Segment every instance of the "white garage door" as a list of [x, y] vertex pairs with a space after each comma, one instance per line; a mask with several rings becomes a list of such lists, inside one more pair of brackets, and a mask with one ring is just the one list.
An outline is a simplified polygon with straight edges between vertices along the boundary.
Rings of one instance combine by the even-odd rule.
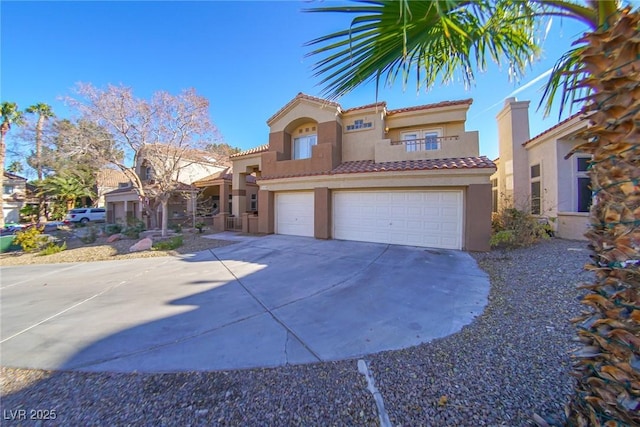
[[313, 192], [296, 192], [294, 193], [276, 193], [275, 198], [275, 216], [276, 228], [275, 232], [278, 234], [314, 237], [314, 196]]
[[415, 246], [454, 249], [462, 249], [462, 191], [391, 191], [357, 192], [343, 191], [334, 193], [333, 204], [333, 238], [338, 239], [408, 245]]

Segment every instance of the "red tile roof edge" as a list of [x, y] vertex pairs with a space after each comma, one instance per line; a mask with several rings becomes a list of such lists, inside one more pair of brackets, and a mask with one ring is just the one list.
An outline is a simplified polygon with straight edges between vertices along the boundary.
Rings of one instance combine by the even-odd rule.
[[[375, 163], [372, 161], [360, 161], [344, 162], [334, 169], [330, 171], [309, 173], [305, 174], [295, 174], [279, 176], [261, 176], [258, 181], [264, 180], [294, 178], [317, 176], [326, 176], [347, 174], [360, 173], [401, 172], [420, 170], [469, 169], [475, 169], [496, 168], [495, 164], [485, 156], [479, 156], [477, 157], [449, 158], [450, 159], [435, 159], [415, 160], [391, 162]], [[462, 162], [459, 164], [437, 164], [444, 161], [453, 161]], [[353, 170], [347, 170], [352, 166], [362, 166]], [[476, 164], [468, 165], [464, 164], [465, 160]], [[405, 167], [397, 167], [404, 164], [408, 165]]]
[[583, 112], [577, 112], [564, 120], [549, 128], [530, 139], [521, 144], [523, 145], [521, 146], [525, 146], [544, 135], [545, 135], [558, 128], [566, 124], [575, 118], [580, 116]]
[[267, 120], [267, 123], [271, 122], [274, 119], [284, 111], [290, 106], [300, 99], [304, 99], [313, 101], [325, 104], [336, 107], [340, 107], [340, 105], [336, 102], [321, 98], [309, 95], [299, 92], [295, 97], [288, 102]]
[[360, 110], [377, 107], [386, 108], [387, 104], [385, 101], [380, 101], [382, 102], [373, 103], [361, 106], [350, 108], [342, 111], [343, 114], [349, 113]]
[[474, 102], [472, 98], [468, 98], [468, 99], [452, 101], [444, 101], [436, 103], [430, 104], [421, 105], [412, 107], [408, 107], [397, 109], [388, 110], [387, 114], [390, 115], [406, 112], [413, 111], [417, 111], [421, 110], [438, 108], [450, 106], [461, 105], [470, 105]]
[[269, 150], [269, 144], [264, 144], [259, 146], [246, 150], [240, 152], [232, 155], [230, 157], [231, 159], [234, 158], [252, 154], [260, 153]]

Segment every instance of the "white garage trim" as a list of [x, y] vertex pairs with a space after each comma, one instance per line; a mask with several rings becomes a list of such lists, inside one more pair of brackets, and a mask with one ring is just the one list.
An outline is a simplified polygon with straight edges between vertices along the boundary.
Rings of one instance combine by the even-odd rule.
[[278, 234], [314, 237], [314, 192], [285, 192], [275, 194], [275, 233]]
[[338, 239], [450, 249], [462, 249], [463, 235], [463, 194], [461, 190], [443, 191], [403, 191], [390, 190], [386, 191], [334, 191], [333, 196], [333, 238]]

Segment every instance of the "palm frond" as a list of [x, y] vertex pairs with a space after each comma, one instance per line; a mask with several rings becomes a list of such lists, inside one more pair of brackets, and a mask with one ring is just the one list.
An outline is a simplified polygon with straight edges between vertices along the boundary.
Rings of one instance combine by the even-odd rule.
[[561, 58], [557, 61], [545, 86], [538, 108], [544, 106], [544, 113], [546, 117], [550, 114], [554, 100], [560, 90], [559, 119], [561, 118], [567, 104], [571, 110], [572, 106], [589, 95], [589, 88], [579, 84], [586, 76], [581, 59], [581, 54], [585, 47], [579, 46], [563, 54]]
[[313, 69], [314, 75], [320, 78], [323, 94], [331, 98], [338, 98], [363, 83], [375, 80], [377, 86], [382, 82], [389, 86], [399, 78], [405, 87], [412, 76], [416, 75], [416, 90], [423, 86], [428, 90], [436, 84], [439, 78], [445, 83], [459, 77], [466, 86], [473, 85], [476, 72], [487, 69], [487, 56], [499, 64], [506, 62], [516, 79], [524, 72], [531, 59], [537, 56], [538, 48], [534, 40], [534, 11], [529, 5], [509, 0], [491, 1], [457, 1], [451, 0], [429, 1], [393, 1], [379, 0], [343, 7], [334, 6], [311, 9], [310, 12], [335, 12], [356, 14], [349, 28], [310, 41], [307, 45], [316, 47], [307, 55], [318, 57]]

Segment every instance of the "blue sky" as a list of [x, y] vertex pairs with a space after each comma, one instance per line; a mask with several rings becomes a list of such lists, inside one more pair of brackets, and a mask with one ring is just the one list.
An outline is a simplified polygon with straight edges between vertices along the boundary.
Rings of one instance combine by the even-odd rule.
[[[89, 82], [102, 88], [109, 83], [132, 87], [136, 96], [149, 98], [154, 91], [163, 90], [174, 94], [191, 87], [210, 100], [210, 115], [226, 142], [244, 149], [263, 144], [269, 140], [266, 120], [299, 92], [319, 97], [322, 89], [311, 71], [315, 59], [304, 57], [311, 50], [303, 44], [316, 37], [348, 27], [350, 17], [340, 15], [303, 13], [302, 9], [331, 3], [327, 1], [285, 1], [113, 2], [4, 1], [0, 2], [0, 97], [2, 101], [17, 102], [21, 109], [39, 102], [50, 104], [59, 117], [72, 117], [60, 97], [71, 95], [75, 82]], [[493, 66], [486, 72], [478, 75], [476, 85], [467, 91], [459, 81], [417, 93], [413, 85], [404, 90], [401, 84], [381, 90], [377, 98], [393, 109], [448, 100], [474, 98], [468, 117], [467, 129], [480, 131], [480, 153], [493, 159], [498, 156], [496, 117], [506, 97], [515, 95], [519, 100], [531, 100], [530, 114], [532, 137], [558, 122], [557, 111], [545, 119], [536, 110], [544, 80], [528, 85], [552, 67], [557, 59], [585, 29], [581, 24], [568, 20], [554, 20], [543, 47], [543, 57], [529, 71], [525, 79], [518, 83], [509, 82], [506, 71]], [[338, 100], [343, 107], [348, 108], [375, 102], [375, 85], [367, 85]], [[8, 143], [15, 139], [15, 132], [9, 132]]]

